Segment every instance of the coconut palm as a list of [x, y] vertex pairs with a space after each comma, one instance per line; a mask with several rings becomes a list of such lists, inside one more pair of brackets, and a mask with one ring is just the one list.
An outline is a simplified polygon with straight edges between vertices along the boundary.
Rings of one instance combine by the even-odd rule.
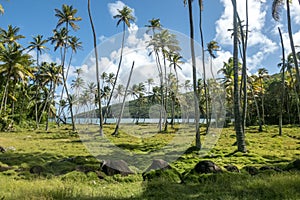
[[114, 98], [117, 99], [118, 97], [119, 101], [120, 102], [121, 102], [121, 98], [124, 94], [124, 89], [125, 91], [124, 85], [120, 84], [116, 87], [116, 91], [114, 93]]
[[286, 4], [287, 12], [286, 10], [287, 17], [288, 33], [290, 42], [290, 46], [291, 48], [295, 66], [296, 72], [297, 88], [299, 92], [300, 88], [300, 75], [296, 52], [294, 42], [292, 29], [290, 11], [290, 6], [291, 0], [285, 0], [287, 1], [281, 0], [273, 0], [272, 9], [272, 14], [273, 18], [277, 21], [279, 21], [280, 17], [280, 8], [285, 4]]
[[200, 117], [199, 107], [198, 102], [198, 95], [199, 97], [197, 90], [197, 77], [196, 62], [195, 53], [194, 34], [194, 30], [193, 13], [192, 0], [184, 0], [184, 5], [188, 4], [189, 17], [190, 33], [190, 45], [191, 49], [192, 65], [193, 86], [194, 96], [194, 101], [195, 115], [196, 141], [195, 141], [197, 149], [201, 149], [200, 129], [199, 123]]
[[150, 25], [146, 25], [144, 26], [148, 28], [149, 29], [145, 32], [149, 33], [149, 31], [152, 31], [152, 37], [156, 32], [156, 30], [160, 31], [162, 30], [162, 26], [160, 22], [160, 20], [158, 17], [157, 19], [153, 18], [154, 19], [148, 20], [149, 24]]
[[99, 69], [98, 56], [97, 45], [97, 41], [96, 34], [92, 17], [90, 6], [90, 0], [88, 0], [88, 11], [90, 23], [93, 35], [93, 41], [96, 66], [96, 73], [97, 91], [97, 95], [95, 99], [95, 103], [97, 98], [98, 100], [98, 110], [100, 122], [99, 125], [99, 131], [101, 137], [103, 134], [103, 118], [102, 113], [101, 96], [101, 87], [99, 77]]
[[213, 59], [215, 59], [217, 55], [216, 56], [216, 51], [219, 51], [220, 47], [218, 43], [219, 42], [217, 42], [213, 40], [208, 43], [207, 44], [207, 50], [209, 54], [211, 59], [210, 60], [210, 69], [213, 79], [214, 79], [213, 67], [212, 63]]
[[33, 79], [33, 68], [30, 67], [32, 63], [31, 56], [27, 54], [24, 54], [19, 44], [14, 43], [6, 45], [3, 49], [2, 47], [0, 50], [0, 74], [4, 77], [6, 77], [6, 80], [4, 80], [4, 89], [1, 102], [0, 109], [0, 114], [6, 112], [8, 96], [10, 96], [10, 98], [14, 98], [13, 95], [8, 95], [14, 93], [14, 91], [8, 91], [10, 90], [9, 84], [13, 82], [13, 85], [12, 90], [14, 89], [14, 85], [15, 85], [17, 81], [21, 80], [22, 81], [26, 80], [26, 77], [29, 77]]
[[17, 43], [18, 40], [24, 38], [26, 37], [22, 35], [20, 35], [18, 33], [20, 30], [20, 28], [15, 26], [14, 28], [12, 25], [8, 25], [8, 29], [7, 30], [0, 28], [1, 42], [4, 43], [8, 44]]
[[77, 13], [77, 9], [73, 9], [73, 6], [68, 6], [70, 5], [63, 4], [62, 6], [62, 10], [56, 9], [55, 10], [55, 15], [58, 19], [56, 29], [62, 26], [64, 26], [66, 34], [65, 42], [63, 44], [62, 61], [61, 65], [63, 69], [62, 74], [63, 81], [64, 85], [64, 89], [66, 90], [66, 93], [69, 105], [72, 123], [72, 130], [74, 131], [76, 130], [72, 107], [72, 100], [71, 100], [67, 86], [67, 78], [64, 71], [65, 71], [65, 62], [68, 45], [69, 37], [68, 35], [69, 31], [69, 26], [75, 31], [79, 29], [79, 26], [75, 23], [82, 20], [81, 17], [77, 17], [75, 16]]
[[237, 142], [238, 151], [242, 152], [246, 152], [245, 136], [243, 126], [241, 111], [240, 95], [239, 80], [239, 72], [238, 51], [238, 21], [237, 4], [236, 0], [232, 0], [233, 8], [233, 22], [234, 28], [233, 47], [234, 47], [233, 54], [234, 77], [234, 109], [235, 127]]
[[117, 24], [118, 27], [122, 22], [123, 26], [123, 31], [121, 48], [120, 57], [118, 66], [114, 82], [112, 86], [111, 94], [108, 100], [106, 108], [106, 115], [108, 112], [108, 108], [110, 104], [117, 82], [121, 66], [122, 62], [124, 45], [125, 41], [125, 37], [126, 25], [129, 29], [131, 25], [132, 24], [130, 23], [135, 21], [135, 17], [132, 14], [133, 10], [126, 6], [124, 6], [122, 10], [119, 10], [118, 8], [118, 14], [112, 17], [115, 19], [118, 19]]
[[148, 95], [150, 95], [151, 91], [150, 92], [151, 87], [154, 82], [154, 79], [152, 78], [148, 78], [145, 83], [148, 85]]
[[[40, 68], [39, 57], [44, 51], [48, 49], [45, 45], [48, 41], [47, 39], [45, 40], [42, 35], [38, 35], [34, 37], [33, 36], [33, 41], [32, 41], [28, 44], [31, 44], [27, 47], [29, 51], [36, 50], [36, 61], [38, 69], [38, 74], [40, 74]], [[39, 127], [38, 112], [38, 104], [36, 101], [35, 106], [36, 124], [37, 129]], [[37, 97], [40, 86], [38, 80], [40, 79], [36, 79], [36, 93], [35, 98], [37, 102]]]
[[72, 49], [71, 54], [69, 59], [69, 63], [67, 69], [66, 75], [66, 79], [68, 79], [68, 75], [70, 67], [72, 62], [73, 57], [74, 56], [72, 55], [77, 53], [77, 50], [82, 50], [82, 41], [81, 43], [80, 38], [78, 38], [75, 36], [69, 36], [68, 41], [68, 47]]

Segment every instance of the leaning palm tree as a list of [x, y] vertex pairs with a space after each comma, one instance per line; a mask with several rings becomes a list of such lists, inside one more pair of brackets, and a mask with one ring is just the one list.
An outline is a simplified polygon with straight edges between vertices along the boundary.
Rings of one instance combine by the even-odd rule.
[[114, 16], [113, 17], [113, 18], [118, 19], [117, 24], [118, 27], [122, 22], [123, 26], [123, 32], [121, 48], [120, 57], [117, 70], [115, 79], [113, 84], [112, 87], [111, 93], [108, 100], [106, 107], [106, 111], [105, 113], [107, 117], [107, 115], [109, 106], [116, 86], [120, 70], [122, 62], [124, 45], [125, 41], [125, 34], [126, 26], [130, 28], [131, 24], [131, 22], [135, 22], [135, 18], [132, 14], [133, 10], [126, 6], [124, 6], [122, 10], [119, 10], [118, 8], [118, 14]]
[[66, 90], [67, 99], [69, 104], [70, 111], [72, 123], [72, 130], [74, 131], [76, 130], [74, 118], [73, 114], [72, 101], [72, 100], [69, 93], [67, 85], [67, 78], [64, 71], [65, 71], [65, 62], [68, 45], [69, 35], [68, 36], [69, 30], [69, 25], [75, 31], [79, 29], [79, 26], [74, 22], [82, 21], [81, 17], [77, 17], [75, 16], [77, 13], [77, 9], [73, 9], [73, 6], [68, 6], [70, 5], [63, 4], [62, 6], [62, 10], [56, 9], [55, 10], [55, 15], [58, 19], [57, 25], [56, 28], [58, 28], [64, 25], [64, 27], [66, 30], [66, 42], [63, 43], [63, 51], [61, 65], [63, 69], [62, 74], [63, 81], [64, 85], [64, 89]]
[[[33, 36], [33, 41], [31, 41], [29, 46], [27, 47], [29, 51], [36, 49], [36, 61], [38, 69], [38, 76], [40, 73], [40, 68], [39, 57], [44, 51], [48, 49], [45, 45], [48, 41], [47, 39], [43, 39], [43, 37], [42, 35], [38, 35], [34, 37]], [[36, 124], [36, 128], [40, 127], [39, 126], [38, 113], [38, 104], [39, 103], [35, 102], [35, 108]], [[38, 81], [40, 80], [38, 79], [36, 79], [36, 90], [35, 99], [37, 102], [37, 97], [40, 86]]]
[[93, 35], [93, 41], [95, 57], [96, 67], [96, 76], [97, 88], [97, 92], [96, 99], [98, 99], [97, 104], [98, 102], [98, 114], [100, 122], [99, 125], [99, 133], [101, 137], [103, 134], [103, 117], [102, 113], [101, 96], [101, 89], [99, 77], [99, 69], [98, 56], [97, 45], [97, 41], [96, 34], [92, 17], [91, 13], [90, 4], [90, 0], [88, 0], [88, 11], [90, 23]]
[[184, 0], [184, 5], [188, 4], [189, 15], [190, 33], [190, 44], [191, 48], [192, 66], [193, 85], [194, 97], [194, 103], [195, 115], [196, 141], [195, 140], [197, 149], [201, 149], [200, 129], [200, 123], [199, 125], [200, 116], [198, 99], [197, 81], [197, 77], [196, 62], [195, 53], [194, 34], [194, 27], [192, 7], [192, 0]]
[[295, 66], [296, 72], [297, 88], [299, 92], [300, 88], [300, 74], [298, 61], [294, 43], [292, 28], [291, 18], [290, 13], [290, 6], [291, 0], [285, 0], [287, 1], [281, 0], [273, 0], [272, 9], [272, 14], [273, 18], [277, 21], [279, 21], [280, 17], [279, 12], [281, 7], [285, 4], [286, 4], [287, 12], [286, 11], [287, 17], [288, 33], [290, 42], [290, 46], [291, 48]]

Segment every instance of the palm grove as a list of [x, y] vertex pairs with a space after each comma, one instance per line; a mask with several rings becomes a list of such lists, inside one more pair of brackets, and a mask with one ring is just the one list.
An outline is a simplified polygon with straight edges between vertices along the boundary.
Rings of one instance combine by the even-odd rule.
[[[208, 69], [212, 66], [213, 60], [217, 56], [216, 52], [220, 47], [217, 41], [212, 41], [205, 43], [202, 27], [202, 21], [203, 1], [199, 0], [198, 5], [192, 0], [184, 0], [182, 5], [187, 7], [188, 13], [187, 21], [190, 25], [190, 43], [192, 80], [179, 81], [178, 73], [184, 60], [180, 52], [180, 43], [174, 34], [163, 28], [158, 17], [151, 19], [146, 26], [151, 39], [147, 41], [149, 54], [155, 58], [157, 71], [159, 75], [159, 82], [154, 87], [154, 79], [150, 78], [144, 82], [139, 83], [126, 87], [118, 82], [122, 61], [126, 28], [130, 26], [135, 19], [130, 8], [125, 6], [115, 17], [117, 26], [122, 26], [123, 34], [117, 72], [113, 73], [99, 72], [98, 56], [97, 47], [94, 52], [96, 59], [96, 83], [83, 81], [81, 68], [76, 70], [76, 76], [69, 86], [67, 82], [74, 54], [84, 46], [76, 35], [76, 31], [80, 28], [76, 23], [83, 19], [77, 15], [77, 9], [69, 5], [62, 5], [61, 9], [55, 9], [55, 16], [57, 20], [57, 25], [54, 29], [51, 36], [36, 35], [27, 46], [20, 45], [20, 41], [26, 37], [20, 34], [20, 28], [12, 25], [0, 28], [0, 127], [2, 131], [10, 130], [16, 125], [23, 127], [29, 126], [39, 128], [39, 124], [46, 124], [46, 130], [50, 129], [48, 124], [51, 118], [59, 125], [66, 122], [70, 117], [73, 131], [77, 130], [75, 121], [79, 114], [78, 107], [84, 108], [84, 113], [94, 112], [94, 116], [99, 118], [100, 135], [110, 113], [113, 99], [121, 104], [125, 102], [124, 96], [131, 95], [134, 100], [129, 103], [135, 108], [130, 117], [135, 118], [135, 123], [139, 123], [140, 118], [147, 118], [147, 111], [150, 105], [158, 104], [165, 109], [160, 109], [158, 131], [168, 133], [169, 128], [173, 129], [177, 118], [183, 118], [180, 110], [190, 102], [195, 101], [192, 113], [195, 126], [195, 146], [201, 150], [200, 127], [203, 133], [207, 132], [212, 115], [211, 95], [210, 85], [216, 85], [220, 88], [225, 88], [226, 94], [226, 118], [222, 120], [227, 126], [233, 118], [236, 133], [238, 150], [246, 153], [245, 137], [246, 127], [252, 125], [257, 125], [261, 132], [265, 124], [279, 124], [279, 134], [282, 134], [282, 124], [300, 124], [299, 94], [300, 86], [300, 73], [298, 68], [300, 57], [300, 52], [296, 52], [292, 32], [290, 12], [290, 0], [273, 0], [272, 15], [275, 21], [280, 19], [280, 8], [287, 5], [286, 11], [291, 53], [285, 56], [284, 45], [282, 40], [282, 59], [277, 61], [281, 73], [270, 75], [265, 68], [260, 68], [257, 73], [251, 75], [247, 74], [247, 41], [250, 33], [248, 22], [248, 1], [246, 1], [246, 16], [240, 16], [237, 10], [237, 2], [232, 0], [233, 12], [233, 26], [232, 30], [233, 57], [224, 62], [217, 74], [213, 74], [211, 78], [206, 78]], [[203, 73], [202, 77], [197, 76], [195, 52], [194, 33], [200, 30]], [[40, 61], [40, 55], [47, 51], [58, 51], [60, 55], [60, 63], [49, 63]], [[96, 35], [90, 8], [91, 1], [88, 0], [88, 13], [95, 47], [97, 46]], [[200, 23], [197, 29], [194, 23], [195, 17], [192, 11], [195, 4], [200, 12]], [[199, 117], [206, 118], [206, 126], [200, 126]], [[36, 51], [36, 57], [29, 56], [30, 51]], [[282, 39], [280, 27], [278, 28], [278, 37]], [[209, 57], [210, 65], [205, 61], [205, 56]], [[0, 10], [3, 15], [5, 10], [0, 5]], [[215, 80], [215, 76], [222, 77]], [[120, 115], [123, 116], [121, 108]]]

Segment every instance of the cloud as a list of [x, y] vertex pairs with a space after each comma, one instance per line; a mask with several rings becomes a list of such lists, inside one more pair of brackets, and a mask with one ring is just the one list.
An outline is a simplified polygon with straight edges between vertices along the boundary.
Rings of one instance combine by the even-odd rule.
[[[270, 55], [274, 53], [278, 48], [278, 44], [271, 39], [269, 34], [266, 33], [267, 24], [265, 23], [267, 15], [268, 4], [264, 1], [259, 2], [253, 1], [248, 1], [249, 26], [248, 51], [248, 69], [251, 70], [260, 67], [261, 63]], [[232, 46], [232, 36], [231, 38], [232, 31], [228, 31], [226, 28], [232, 29], [233, 25], [233, 21], [232, 17], [233, 13], [233, 8], [231, 0], [221, 0], [224, 6], [224, 10], [219, 20], [216, 21], [216, 33], [215, 40], [219, 42], [223, 46]], [[240, 17], [242, 21], [246, 19], [246, 11], [245, 0], [240, 0], [237, 5], [238, 12]], [[275, 33], [275, 28], [272, 32]]]
[[300, 25], [300, 14], [299, 16], [300, 10], [300, 6], [298, 1], [292, 1], [292, 3], [290, 7], [291, 14], [292, 20], [293, 21], [297, 24]]

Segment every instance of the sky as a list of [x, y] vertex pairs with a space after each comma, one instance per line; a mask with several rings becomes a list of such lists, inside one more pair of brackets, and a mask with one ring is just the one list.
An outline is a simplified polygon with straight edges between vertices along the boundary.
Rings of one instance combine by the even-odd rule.
[[[100, 54], [100, 71], [116, 72], [120, 51], [122, 26], [116, 27], [117, 20], [112, 17], [126, 5], [132, 9], [136, 20], [126, 34], [125, 54], [120, 75], [120, 83], [126, 83], [131, 63], [135, 60], [136, 66], [134, 77], [135, 82], [144, 80], [154, 75], [156, 70], [153, 57], [148, 56], [149, 50], [145, 41], [150, 39], [146, 31], [145, 26], [151, 18], [159, 18], [164, 28], [168, 29], [176, 35], [183, 49], [182, 53], [185, 61], [179, 73], [181, 80], [191, 79], [191, 70], [189, 50], [189, 27], [188, 8], [184, 7], [183, 0], [113, 0], [91, 0], [92, 12], [96, 30]], [[27, 37], [19, 42], [24, 46], [28, 46], [33, 37], [39, 34], [43, 35], [45, 39], [52, 36], [52, 32], [55, 28], [58, 20], [55, 16], [55, 8], [61, 9], [62, 4], [72, 5], [78, 11], [77, 16], [82, 17], [82, 21], [78, 22], [80, 29], [69, 33], [80, 38], [84, 48], [78, 51], [73, 60], [69, 80], [75, 77], [74, 70], [81, 67], [84, 71], [84, 76], [86, 81], [92, 80], [95, 75], [95, 60], [92, 54], [93, 50], [92, 35], [87, 12], [87, 1], [69, 0], [11, 0], [1, 2], [5, 10], [4, 15], [0, 16], [0, 27], [6, 29], [9, 24], [20, 27], [20, 34]], [[280, 61], [281, 49], [277, 27], [282, 29], [286, 53], [290, 52], [285, 13], [286, 9], [282, 9], [280, 22], [273, 20], [271, 14], [272, 1], [260, 0], [249, 0], [249, 25], [248, 60], [248, 70], [250, 74], [256, 73], [257, 69], [264, 67], [272, 74], [280, 72], [277, 65]], [[232, 55], [232, 33], [228, 29], [232, 29], [232, 7], [231, 0], [212, 0], [204, 1], [203, 18], [203, 32], [205, 45], [212, 40], [217, 41], [221, 48], [217, 53], [217, 58], [213, 60], [212, 72], [208, 72], [208, 76], [215, 74]], [[202, 68], [200, 51], [199, 20], [199, 12], [198, 1], [194, 1], [193, 5], [197, 61], [198, 76], [202, 77]], [[300, 45], [300, 6], [297, 0], [292, 2], [291, 9], [295, 45]], [[49, 51], [41, 55], [41, 60], [60, 63], [59, 51], [54, 52], [53, 47], [48, 43]], [[241, 20], [245, 19], [245, 0], [238, 0], [238, 10]], [[206, 55], [206, 65], [208, 69], [210, 61]], [[35, 58], [36, 52], [29, 52]]]

